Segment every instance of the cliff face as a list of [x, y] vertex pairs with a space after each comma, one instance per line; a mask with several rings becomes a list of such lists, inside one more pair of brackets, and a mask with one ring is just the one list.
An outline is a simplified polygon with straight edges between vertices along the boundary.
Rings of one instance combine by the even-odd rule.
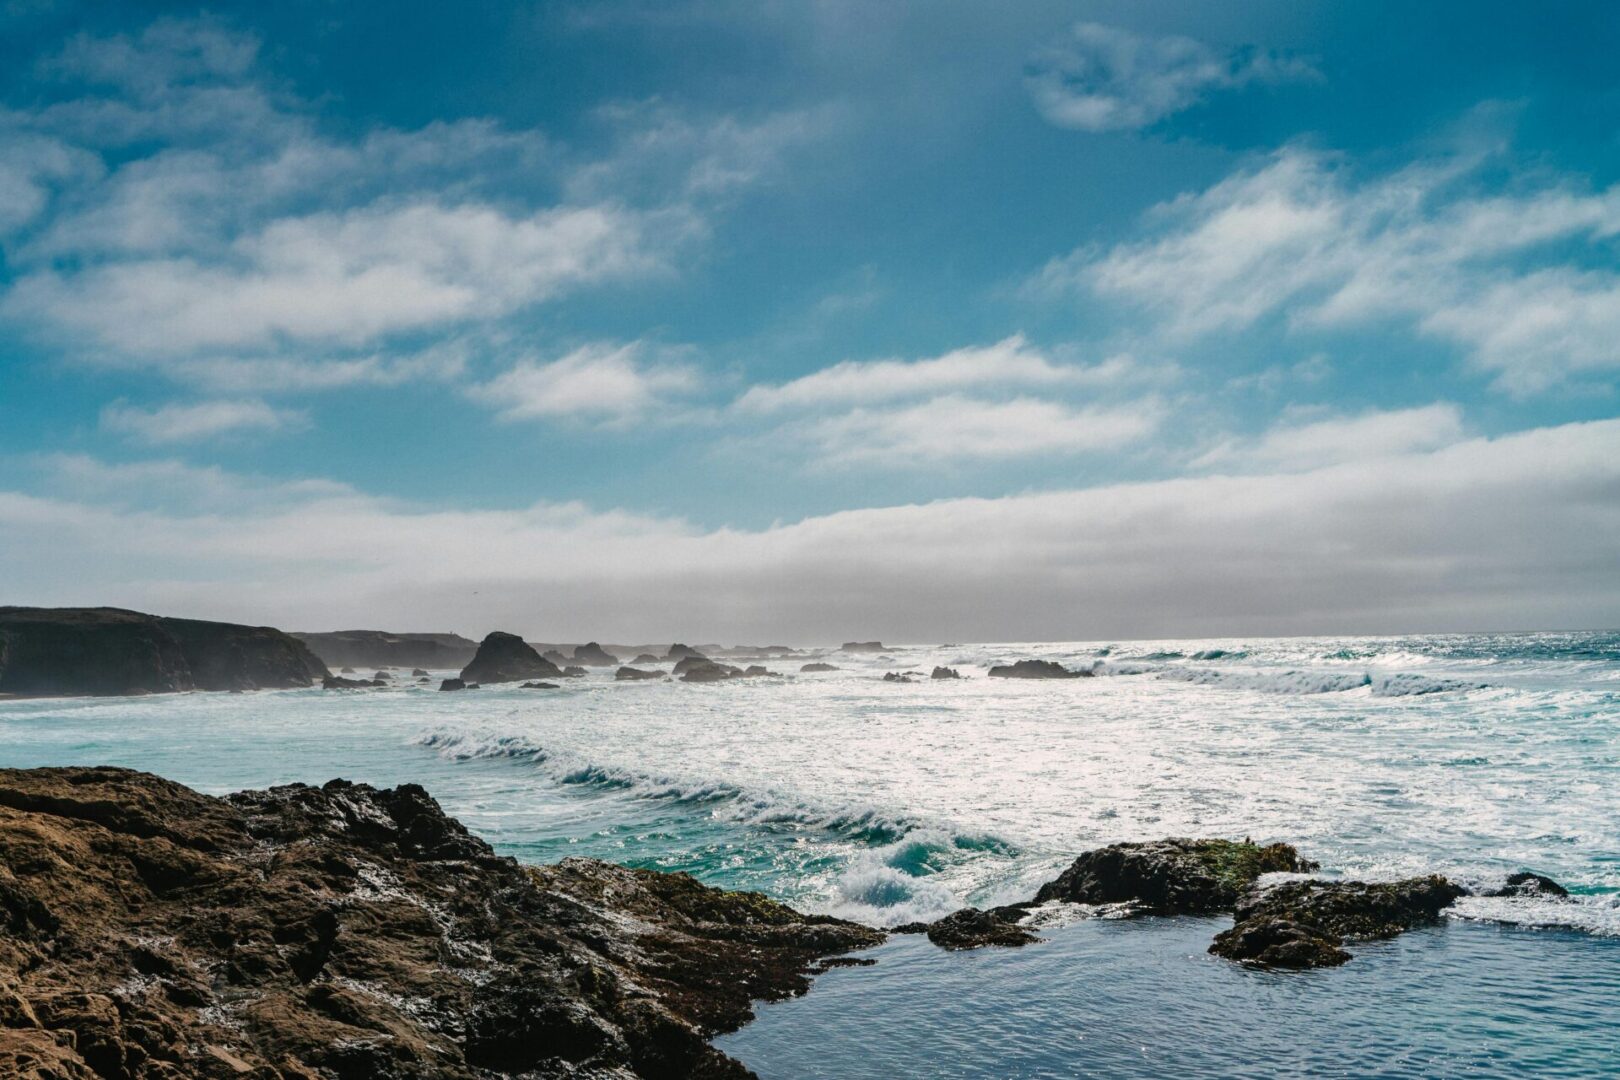
[[413, 784], [386, 791], [335, 780], [321, 788], [296, 785], [214, 799], [147, 774], [108, 768], [0, 770], [0, 1075], [38, 1080], [132, 1080], [251, 1076], [271, 1080], [490, 1080], [495, 1077], [744, 1077], [751, 1074], [706, 1042], [751, 1017], [751, 1000], [802, 993], [823, 957], [881, 941], [882, 933], [837, 920], [803, 916], [761, 896], [712, 890], [689, 878], [573, 858], [553, 867], [527, 868], [495, 855]]
[[329, 673], [303, 643], [273, 628], [160, 617], [118, 609], [55, 609], [0, 607], [0, 694], [18, 696], [123, 695], [195, 690], [238, 690], [303, 687], [319, 681]]
[[452, 633], [395, 633], [371, 630], [348, 630], [328, 632], [293, 632], [292, 636], [303, 642], [330, 668], [352, 667], [373, 669], [388, 666], [436, 669], [459, 669], [471, 661], [477, 647], [476, 642]]

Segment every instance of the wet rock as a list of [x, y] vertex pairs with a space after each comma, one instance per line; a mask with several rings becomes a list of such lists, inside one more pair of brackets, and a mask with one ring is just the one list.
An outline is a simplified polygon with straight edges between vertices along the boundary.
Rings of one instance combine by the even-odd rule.
[[960, 673], [956, 669], [942, 666], [937, 666], [932, 669], [930, 678], [935, 680], [948, 679], [961, 679]]
[[742, 677], [754, 678], [757, 677], [780, 677], [779, 673], [773, 672], [761, 665], [750, 665], [742, 671]]
[[341, 668], [341, 674], [351, 674], [355, 673], [355, 669], [352, 667], [346, 666]]
[[1090, 904], [1129, 904], [1131, 914], [1209, 914], [1233, 910], [1242, 894], [1261, 874], [1275, 872], [1307, 872], [1317, 869], [1317, 864], [1301, 857], [1290, 844], [1257, 845], [1247, 840], [1169, 838], [1157, 841], [1115, 844], [1080, 855], [1058, 878], [1042, 887], [1034, 898], [1036, 905], [1054, 900]]
[[373, 681], [381, 683], [391, 679], [392, 676], [386, 671], [379, 670], [372, 675]]
[[575, 647], [573, 659], [574, 663], [588, 667], [605, 667], [616, 666], [621, 663], [620, 659], [607, 652], [596, 641]]
[[689, 658], [707, 659], [697, 650], [680, 642], [671, 645], [665, 657], [665, 661], [678, 661]]
[[755, 1002], [799, 994], [829, 959], [882, 940], [883, 933], [827, 917], [805, 916], [759, 895], [710, 889], [690, 878], [578, 859], [531, 869], [495, 855], [413, 784], [385, 791], [342, 781], [210, 798], [150, 775], [115, 769], [0, 770], [0, 913], [9, 921], [0, 941], [1, 1075], [56, 1080], [172, 1080], [242, 1076], [288, 1080], [495, 1080], [500, 1077], [747, 1077], [748, 1071], [710, 1046], [707, 1038], [747, 1022]]
[[1016, 923], [994, 912], [968, 907], [959, 910], [926, 926], [923, 931], [934, 944], [950, 950], [960, 950], [991, 946], [1016, 947], [1042, 940]]
[[633, 665], [655, 664], [663, 662], [659, 658], [649, 653], [641, 653], [630, 662]]
[[539, 681], [532, 681], [521, 684], [520, 689], [556, 689], [560, 688], [558, 684], [554, 683]]
[[307, 687], [329, 676], [327, 668], [302, 642], [274, 628], [162, 617], [118, 609], [0, 607], [0, 696], [39, 697], [70, 695], [112, 696], [199, 690], [220, 691]]
[[804, 665], [800, 668], [801, 673], [813, 673], [828, 672], [840, 670], [838, 667], [824, 662], [812, 662]]
[[560, 673], [561, 677], [575, 678], [584, 677], [589, 673], [583, 667], [570, 665], [563, 668]]
[[497, 631], [487, 635], [481, 643], [473, 660], [460, 672], [463, 682], [508, 682], [557, 677], [564, 673], [516, 635]]
[[907, 674], [892, 672], [887, 672], [883, 677], [883, 681], [897, 683], [910, 683], [914, 680]]
[[430, 675], [429, 671], [419, 667], [413, 669], [411, 673], [412, 677], [427, 677]]
[[880, 653], [885, 651], [884, 646], [878, 641], [857, 642], [852, 641], [843, 643], [840, 647], [841, 651], [848, 653]]
[[1087, 677], [1094, 673], [1089, 670], [1070, 670], [1055, 662], [1030, 659], [1025, 659], [1012, 664], [992, 666], [988, 673], [990, 677], [1003, 678], [1038, 679], [1067, 679]]
[[352, 679], [339, 676], [328, 676], [322, 680], [323, 689], [331, 690], [338, 689], [360, 689], [380, 687], [387, 685], [387, 681], [380, 679]]
[[1567, 898], [1569, 894], [1566, 888], [1549, 878], [1530, 872], [1519, 872], [1509, 876], [1504, 886], [1485, 895], [1496, 897], [1518, 897]]
[[708, 660], [689, 657], [676, 664], [676, 671], [682, 682], [699, 683], [710, 683], [742, 677], [744, 671], [734, 666]]
[[462, 678], [447, 678], [442, 680], [438, 690], [443, 691], [459, 691], [467, 689], [467, 684]]
[[557, 649], [548, 649], [542, 654], [544, 659], [560, 668], [566, 667], [572, 659]]
[[663, 672], [644, 670], [628, 666], [621, 666], [615, 673], [615, 679], [621, 681], [627, 681], [661, 679], [665, 677]]
[[1219, 956], [1257, 964], [1277, 963], [1282, 966], [1317, 966], [1341, 963], [1348, 957], [1333, 958], [1344, 941], [1390, 938], [1404, 931], [1436, 921], [1466, 891], [1438, 874], [1386, 883], [1314, 880], [1292, 881], [1248, 893], [1238, 906], [1233, 928], [1217, 936], [1209, 951]]

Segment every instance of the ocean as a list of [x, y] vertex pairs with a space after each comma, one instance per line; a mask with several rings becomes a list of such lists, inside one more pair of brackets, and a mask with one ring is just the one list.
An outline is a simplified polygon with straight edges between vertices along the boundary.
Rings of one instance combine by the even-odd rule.
[[[402, 677], [399, 689], [357, 692], [302, 691], [0, 702], [0, 765], [111, 764], [147, 769], [211, 793], [339, 776], [381, 785], [415, 781], [503, 853], [538, 863], [580, 854], [695, 875], [713, 885], [760, 890], [800, 907], [886, 926], [1028, 897], [1079, 852], [1114, 841], [1181, 835], [1290, 841], [1334, 875], [1377, 880], [1435, 871], [1481, 887], [1528, 868], [1567, 885], [1572, 901], [1463, 899], [1442, 925], [1356, 949], [1343, 969], [1287, 974], [1247, 971], [1203, 952], [1226, 919], [1083, 920], [1042, 927], [1043, 944], [951, 955], [911, 936], [871, 951], [875, 966], [830, 971], [802, 999], [761, 1007], [759, 1020], [718, 1043], [765, 1077], [1620, 1076], [1620, 633], [958, 645], [895, 648], [880, 656], [829, 654], [838, 672], [799, 675], [799, 660], [768, 665], [790, 677], [715, 684], [615, 683], [608, 668], [549, 692], [496, 687], [444, 694]], [[989, 665], [1033, 656], [1095, 671], [1097, 677], [1052, 682], [987, 679]], [[957, 667], [963, 680], [928, 680], [933, 665]], [[911, 684], [882, 681], [888, 671], [923, 673]]]

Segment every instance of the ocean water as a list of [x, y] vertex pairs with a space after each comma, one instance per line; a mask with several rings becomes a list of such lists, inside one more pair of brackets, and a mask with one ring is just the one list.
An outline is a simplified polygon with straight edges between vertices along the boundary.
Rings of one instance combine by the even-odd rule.
[[[1088, 921], [1047, 929], [1048, 942], [1018, 951], [950, 955], [911, 938], [875, 950], [876, 966], [829, 972], [804, 999], [772, 1006], [722, 1045], [765, 1076], [1620, 1075], [1620, 633], [974, 645], [895, 649], [884, 657], [829, 655], [839, 672], [798, 675], [799, 661], [770, 664], [793, 677], [722, 684], [614, 683], [606, 670], [552, 692], [490, 688], [452, 695], [421, 688], [0, 702], [0, 765], [111, 763], [151, 770], [209, 792], [337, 776], [383, 784], [415, 780], [501, 851], [534, 862], [581, 854], [693, 873], [712, 884], [759, 889], [802, 907], [886, 925], [1027, 897], [1079, 851], [1117, 840], [1197, 834], [1292, 841], [1332, 874], [1378, 879], [1435, 871], [1481, 886], [1530, 868], [1570, 886], [1571, 902], [1464, 900], [1443, 926], [1364, 949], [1342, 970], [1290, 975], [1252, 973], [1203, 955], [1221, 920]], [[1055, 682], [988, 680], [987, 666], [1028, 656], [1094, 669], [1099, 677]], [[959, 668], [963, 681], [928, 681], [935, 663]], [[884, 683], [884, 671], [922, 671], [920, 682]]]

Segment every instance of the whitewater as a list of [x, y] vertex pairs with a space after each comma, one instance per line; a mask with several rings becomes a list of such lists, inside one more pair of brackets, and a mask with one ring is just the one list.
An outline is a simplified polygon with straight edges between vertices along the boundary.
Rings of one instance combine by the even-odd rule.
[[[1602, 1075], [1620, 1072], [1614, 1040], [1620, 979], [1620, 633], [909, 646], [876, 656], [827, 653], [837, 672], [798, 674], [800, 660], [770, 663], [785, 676], [706, 685], [614, 681], [606, 668], [546, 692], [506, 686], [445, 694], [402, 677], [397, 688], [362, 692], [295, 691], [0, 702], [0, 765], [108, 764], [147, 769], [211, 793], [337, 776], [379, 784], [418, 782], [501, 852], [541, 863], [576, 854], [694, 874], [713, 885], [758, 889], [798, 906], [885, 926], [1028, 897], [1079, 852], [1110, 842], [1178, 835], [1289, 841], [1332, 874], [1381, 880], [1434, 871], [1485, 887], [1525, 868], [1554, 877], [1574, 893], [1572, 901], [1464, 899], [1444, 926], [1371, 948], [1342, 970], [1300, 976], [1252, 973], [1204, 956], [1212, 919], [1052, 927], [1048, 943], [1015, 952], [951, 956], [909, 937], [876, 950], [877, 967], [830, 972], [804, 1000], [775, 1006], [722, 1045], [765, 1076], [964, 1076], [1281, 1075]], [[1096, 676], [1062, 681], [991, 680], [989, 666], [1027, 658], [1051, 659]], [[956, 1018], [979, 1033], [961, 1044], [914, 1036], [967, 1000], [991, 1004]], [[1262, 1016], [1238, 1039], [1218, 1038], [1235, 1009]], [[935, 664], [959, 669], [962, 680], [927, 679]], [[912, 683], [884, 682], [885, 672], [921, 672]]]

